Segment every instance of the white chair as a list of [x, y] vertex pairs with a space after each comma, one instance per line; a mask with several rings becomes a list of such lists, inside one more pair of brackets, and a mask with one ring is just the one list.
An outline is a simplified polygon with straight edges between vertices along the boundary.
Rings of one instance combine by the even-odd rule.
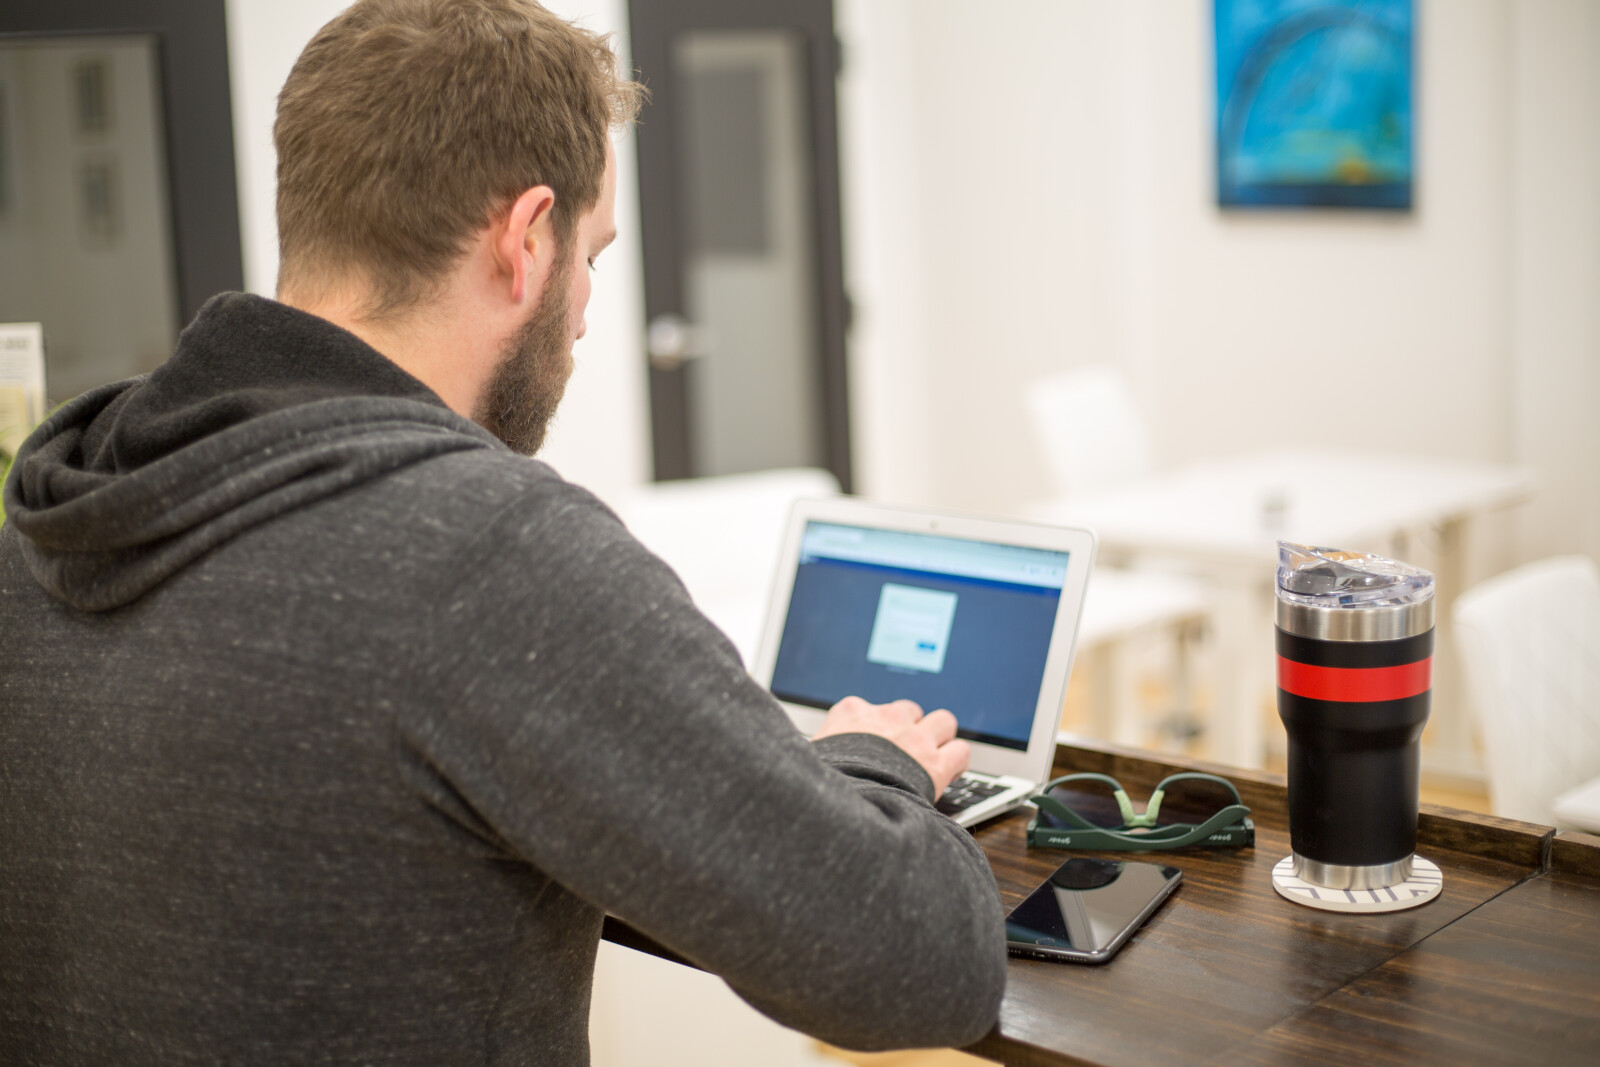
[[675, 569], [701, 611], [729, 636], [749, 666], [754, 656], [789, 510], [796, 499], [838, 496], [840, 487], [830, 472], [816, 469], [782, 469], [769, 471], [656, 483], [628, 489], [610, 501], [633, 535]]
[[1211, 610], [1204, 586], [1191, 578], [1157, 571], [1097, 566], [1090, 580], [1078, 633], [1081, 664], [1088, 668], [1089, 693], [1086, 736], [1132, 746], [1147, 745], [1150, 725], [1138, 698], [1140, 677], [1138, 649], [1143, 645], [1164, 643], [1169, 653], [1172, 707], [1178, 715], [1168, 726], [1189, 725], [1179, 721], [1190, 709], [1191, 688], [1189, 642], [1205, 628]]
[[1024, 388], [1024, 402], [1059, 496], [1067, 498], [1099, 489], [1116, 486], [1152, 473], [1153, 451], [1148, 430], [1121, 375], [1107, 366], [1095, 366], [1052, 375], [1031, 382]]
[[1600, 776], [1600, 572], [1589, 558], [1571, 555], [1533, 563], [1486, 581], [1458, 597], [1453, 610], [1456, 643], [1470, 699], [1483, 735], [1493, 814], [1550, 825], [1562, 822], [1554, 808], [1557, 797]]

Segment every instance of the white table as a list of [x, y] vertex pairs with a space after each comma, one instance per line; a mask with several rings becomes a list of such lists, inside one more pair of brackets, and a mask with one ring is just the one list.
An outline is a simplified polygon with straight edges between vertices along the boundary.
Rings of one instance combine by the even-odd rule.
[[838, 484], [830, 473], [816, 469], [781, 469], [768, 471], [640, 485], [618, 494], [610, 503], [639, 540], [673, 567], [703, 612], [733, 641], [747, 665], [753, 662], [790, 509], [797, 500], [837, 496]]
[[[1507, 465], [1401, 456], [1280, 449], [1191, 466], [1111, 491], [1034, 505], [1028, 515], [1041, 521], [1080, 523], [1096, 528], [1106, 562], [1177, 561], [1214, 585], [1220, 667], [1210, 732], [1212, 759], [1243, 766], [1260, 766], [1264, 753], [1260, 708], [1271, 688], [1273, 583], [1278, 539], [1406, 557], [1422, 538], [1437, 541], [1436, 657], [1449, 661], [1449, 604], [1463, 587], [1462, 528], [1469, 520], [1528, 498], [1535, 484], [1531, 470]], [[1433, 749], [1453, 773], [1474, 767], [1466, 718], [1438, 694], [1450, 688], [1449, 672], [1436, 658], [1435, 708], [1440, 710]]]

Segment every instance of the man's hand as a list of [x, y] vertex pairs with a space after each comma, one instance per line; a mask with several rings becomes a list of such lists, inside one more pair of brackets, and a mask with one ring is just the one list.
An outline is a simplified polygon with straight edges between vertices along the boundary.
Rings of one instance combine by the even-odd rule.
[[867, 733], [884, 737], [903, 749], [924, 768], [933, 780], [936, 797], [944, 792], [954, 778], [966, 770], [970, 757], [970, 747], [966, 741], [956, 739], [957, 720], [950, 711], [941, 709], [925, 715], [919, 705], [909, 700], [900, 700], [887, 704], [875, 705], [853, 696], [842, 700], [829, 711], [821, 728], [813, 736], [813, 740], [834, 734]]

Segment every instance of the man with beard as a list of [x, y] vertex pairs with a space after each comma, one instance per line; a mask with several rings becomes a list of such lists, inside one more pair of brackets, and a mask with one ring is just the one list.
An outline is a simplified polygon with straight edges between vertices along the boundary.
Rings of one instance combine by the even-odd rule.
[[594, 498], [531, 458], [568, 378], [597, 257], [614, 235], [615, 165], [608, 132], [637, 106], [604, 41], [522, 0], [362, 0], [320, 31], [299, 59], [278, 102], [280, 300], [221, 294], [185, 329], [173, 358], [150, 376], [99, 388], [67, 404], [29, 439], [6, 486], [0, 574], [0, 1063], [583, 1063], [592, 968], [603, 915], [609, 911], [718, 976], [775, 1020], [856, 1048], [968, 1043], [994, 1023], [1005, 977], [1000, 904], [982, 852], [928, 803], [967, 759], [949, 713], [844, 701], [813, 742], [802, 739], [675, 580]]

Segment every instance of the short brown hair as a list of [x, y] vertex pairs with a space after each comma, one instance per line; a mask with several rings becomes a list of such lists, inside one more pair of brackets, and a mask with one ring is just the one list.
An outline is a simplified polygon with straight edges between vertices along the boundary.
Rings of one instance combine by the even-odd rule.
[[569, 242], [578, 219], [596, 205], [602, 188], [609, 127], [630, 121], [638, 109], [642, 87], [618, 75], [608, 39], [570, 24], [529, 0], [360, 0], [322, 28], [301, 54], [279, 96], [274, 138], [277, 151], [277, 207], [281, 262], [279, 285], [316, 290], [353, 276], [365, 282], [373, 295], [367, 313], [376, 319], [425, 299], [464, 251], [469, 238], [527, 188], [548, 184], [556, 194], [552, 218], [560, 245]]

